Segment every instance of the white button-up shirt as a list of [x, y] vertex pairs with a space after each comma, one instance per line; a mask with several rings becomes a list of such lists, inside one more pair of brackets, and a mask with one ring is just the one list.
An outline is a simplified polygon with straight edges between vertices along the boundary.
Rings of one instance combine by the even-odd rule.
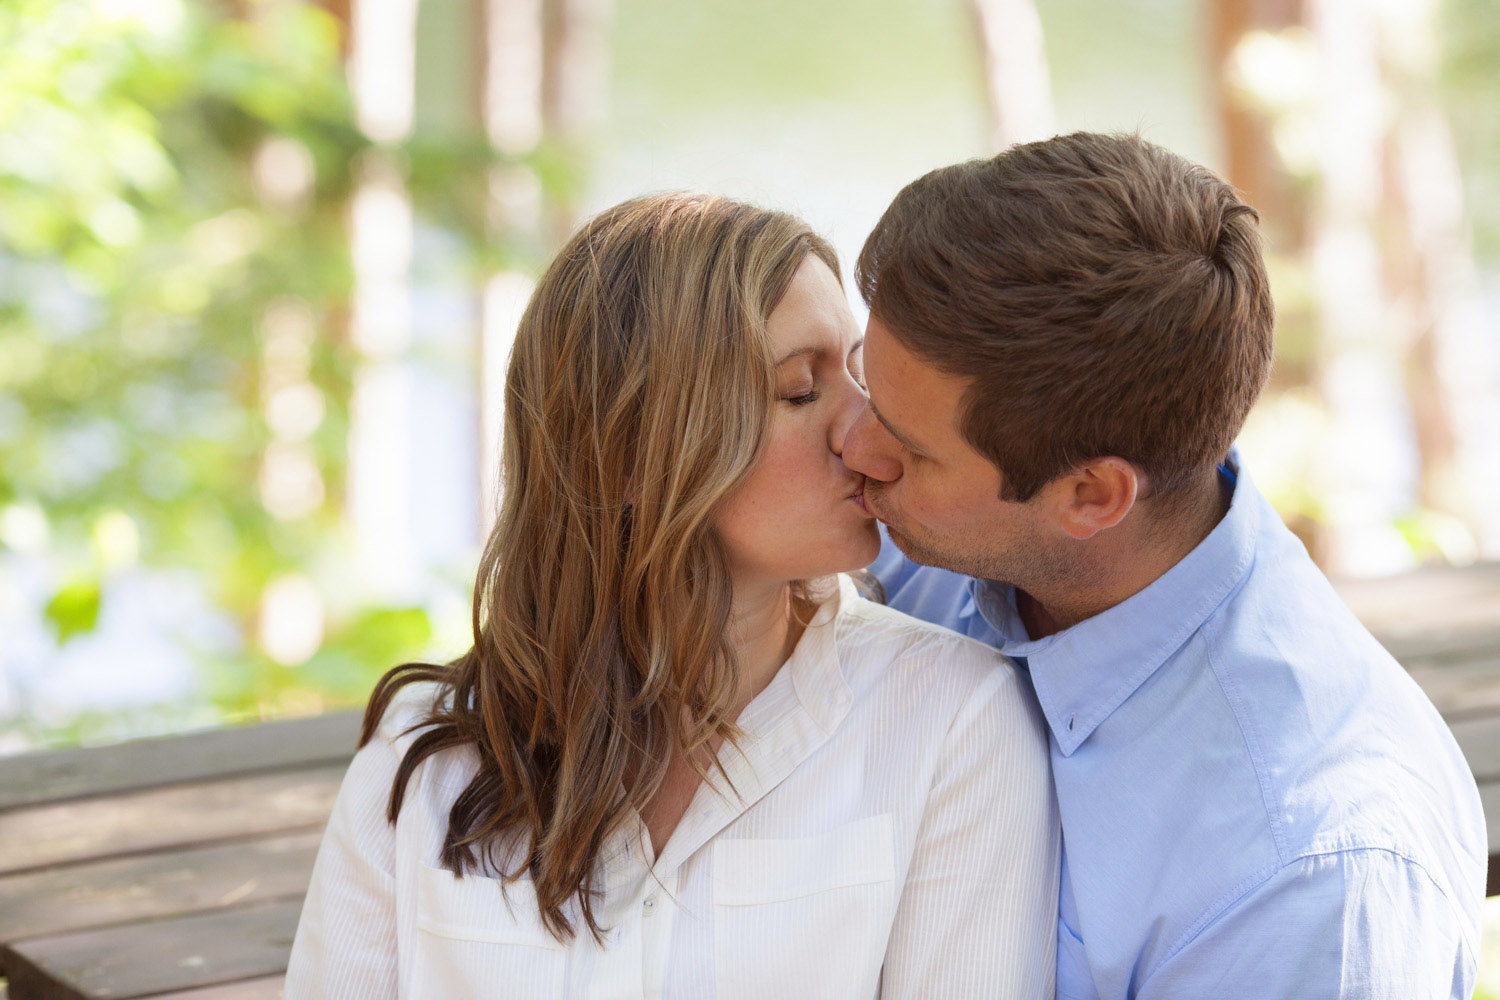
[[416, 733], [401, 735], [437, 693], [431, 684], [404, 688], [376, 736], [356, 754], [341, 788], [313, 872], [287, 973], [285, 1000], [409, 998], [656, 998], [788, 1000], [887, 997], [995, 998], [1052, 996], [1055, 967], [1059, 831], [1042, 719], [1010, 663], [987, 646], [866, 601], [843, 579], [782, 669], [740, 715], [741, 749], [725, 744], [720, 756], [733, 790], [719, 777], [700, 787], [674, 832], [655, 855], [639, 820], [615, 838], [599, 863], [601, 946], [576, 918], [577, 936], [558, 943], [542, 925], [526, 878], [502, 888], [492, 869], [458, 879], [436, 863], [452, 804], [476, 772], [473, 751], [446, 751], [429, 758], [415, 771], [395, 827], [384, 817], [397, 765]]

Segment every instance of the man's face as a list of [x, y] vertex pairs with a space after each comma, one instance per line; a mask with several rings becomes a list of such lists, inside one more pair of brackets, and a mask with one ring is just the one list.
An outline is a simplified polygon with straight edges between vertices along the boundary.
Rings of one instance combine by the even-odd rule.
[[867, 477], [865, 504], [887, 526], [892, 540], [913, 560], [971, 575], [1024, 585], [1038, 567], [1044, 544], [1041, 504], [1001, 501], [1001, 476], [997, 469], [962, 438], [959, 425], [961, 403], [968, 381], [945, 374], [908, 352], [872, 314], [867, 326], [864, 353], [869, 405], [845, 438], [844, 463]]

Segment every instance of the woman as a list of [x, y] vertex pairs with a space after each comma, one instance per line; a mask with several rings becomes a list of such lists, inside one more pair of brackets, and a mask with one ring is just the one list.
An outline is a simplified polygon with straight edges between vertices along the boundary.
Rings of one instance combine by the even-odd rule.
[[862, 503], [862, 480], [841, 463], [842, 436], [863, 408], [859, 333], [842, 293], [834, 251], [795, 218], [711, 196], [669, 195], [629, 201], [596, 217], [571, 239], [542, 277], [519, 329], [507, 376], [503, 507], [479, 565], [472, 651], [443, 668], [409, 663], [381, 678], [319, 852], [288, 969], [285, 998], [642, 997], [1050, 997], [1055, 943], [1058, 835], [1042, 727], [1010, 666], [989, 648], [865, 601], [839, 573], [867, 565], [879, 550], [876, 526]]

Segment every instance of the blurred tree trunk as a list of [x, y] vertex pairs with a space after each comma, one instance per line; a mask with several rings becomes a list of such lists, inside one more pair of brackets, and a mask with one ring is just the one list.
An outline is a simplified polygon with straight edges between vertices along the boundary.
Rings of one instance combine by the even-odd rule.
[[381, 596], [398, 594], [415, 579], [416, 554], [411, 532], [411, 374], [404, 361], [412, 339], [411, 267], [414, 247], [414, 214], [400, 165], [381, 144], [397, 144], [410, 136], [414, 121], [417, 0], [351, 0], [347, 39], [348, 77], [360, 129], [376, 144], [357, 166], [359, 181], [349, 208], [353, 285], [349, 337], [359, 356], [350, 406], [348, 511], [363, 578]]
[[[495, 169], [490, 180], [490, 225], [497, 235], [529, 245], [542, 257], [565, 240], [578, 223], [577, 165], [606, 110], [610, 0], [474, 0], [481, 42], [481, 71], [475, 105], [489, 141], [501, 152], [527, 158], [546, 146], [555, 175], [542, 177], [531, 163], [515, 162]], [[501, 271], [485, 278], [481, 295], [478, 354], [480, 359], [481, 537], [487, 536], [498, 509], [504, 371], [517, 324], [534, 287], [530, 276], [520, 271]]]
[[1302, 0], [1213, 0], [1207, 11], [1211, 44], [1213, 99], [1219, 122], [1227, 178], [1261, 213], [1260, 227], [1273, 249], [1296, 253], [1306, 240], [1307, 201], [1275, 148], [1275, 116], [1247, 85], [1237, 65], [1239, 46], [1253, 32], [1278, 33], [1302, 24]]
[[1309, 252], [1319, 330], [1316, 385], [1328, 411], [1328, 433], [1315, 469], [1317, 491], [1326, 506], [1329, 565], [1336, 571], [1361, 574], [1392, 568], [1402, 545], [1391, 524], [1410, 507], [1409, 480], [1400, 464], [1401, 443], [1408, 443], [1399, 339], [1383, 275], [1380, 223], [1385, 193], [1382, 182], [1383, 124], [1378, 20], [1364, 0], [1310, 0], [1309, 17], [1317, 67], [1313, 92], [1316, 182], [1309, 237]]
[[[1397, 109], [1385, 143], [1387, 282], [1403, 333], [1408, 391], [1421, 470], [1420, 506], [1457, 519], [1469, 529], [1478, 545], [1500, 546], [1500, 520], [1487, 497], [1492, 496], [1500, 454], [1485, 416], [1500, 389], [1500, 378], [1487, 358], [1477, 276], [1463, 212], [1463, 192], [1452, 135], [1437, 101], [1435, 4], [1420, 0], [1384, 11], [1383, 33], [1385, 66], [1395, 91], [1407, 96]], [[1472, 556], [1474, 552], [1445, 552], [1450, 557]], [[1441, 552], [1441, 537], [1432, 539]]]
[[[611, 0], [542, 0], [542, 48], [540, 101], [543, 138], [564, 160], [575, 163], [586, 154], [586, 145], [606, 115], [609, 78], [608, 28], [612, 11]], [[563, 242], [578, 222], [579, 192], [575, 183], [556, 185], [544, 213], [545, 234], [551, 247]]]
[[1040, 18], [1032, 0], [970, 0], [969, 8], [974, 19], [981, 51], [991, 123], [993, 149], [1002, 150], [1011, 145], [1049, 137], [1056, 131], [1048, 67]]
[[[1278, 131], [1307, 110], [1294, 102], [1312, 95], [1298, 95], [1291, 106], [1275, 91], [1280, 78], [1288, 75], [1288, 67], [1275, 65], [1276, 58], [1293, 63], [1309, 48], [1302, 0], [1212, 0], [1207, 9], [1211, 91], [1220, 129], [1221, 155], [1225, 177], [1260, 214], [1258, 227], [1265, 240], [1268, 266], [1278, 275], [1294, 273], [1305, 266], [1310, 238], [1312, 185], [1298, 181], [1315, 172], [1310, 164], [1288, 163], [1277, 141]], [[1284, 294], [1288, 289], [1277, 287], [1277, 356], [1266, 397], [1288, 390], [1304, 390], [1315, 382], [1320, 323], [1311, 300]], [[1325, 540], [1315, 506], [1304, 492], [1282, 487], [1276, 489], [1283, 518], [1317, 561], [1325, 560]], [[1311, 475], [1316, 462], [1303, 458], [1304, 469], [1286, 471], [1291, 476]]]
[[[481, 47], [475, 106], [480, 124], [489, 142], [500, 152], [521, 158], [535, 153], [543, 137], [543, 0], [473, 0]], [[481, 284], [477, 336], [480, 461], [480, 539], [487, 537], [498, 512], [505, 368], [516, 327], [532, 288], [531, 280], [521, 272], [503, 271], [486, 275]], [[489, 228], [497, 238], [523, 239], [534, 246], [542, 245], [543, 183], [533, 167], [522, 161], [496, 166], [489, 179]]]
[[1327, 429], [1305, 472], [1323, 522], [1318, 525], [1292, 511], [1288, 519], [1320, 560], [1339, 572], [1390, 569], [1409, 554], [1407, 544], [1431, 545], [1425, 525], [1438, 524], [1449, 543], [1437, 547], [1450, 558], [1464, 556], [1464, 538], [1487, 533], [1484, 511], [1470, 497], [1479, 471], [1477, 421], [1460, 416], [1461, 400], [1479, 401], [1494, 385], [1461, 359], [1477, 359], [1473, 264], [1464, 236], [1459, 180], [1450, 137], [1436, 104], [1430, 3], [1377, 8], [1356, 0], [1215, 0], [1211, 15], [1215, 87], [1229, 178], [1261, 212], [1272, 267], [1288, 275], [1304, 271], [1310, 283], [1307, 299], [1279, 287], [1278, 358], [1273, 387], [1312, 386], [1326, 410]]

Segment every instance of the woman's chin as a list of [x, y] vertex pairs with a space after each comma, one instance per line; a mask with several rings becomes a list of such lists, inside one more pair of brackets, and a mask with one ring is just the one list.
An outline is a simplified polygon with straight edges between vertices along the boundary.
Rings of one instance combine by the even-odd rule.
[[802, 578], [809, 579], [841, 573], [853, 572], [864, 569], [874, 562], [881, 548], [881, 541], [876, 521], [870, 520], [853, 530], [845, 529], [840, 535], [837, 546], [824, 546], [827, 557], [817, 571], [803, 574]]

